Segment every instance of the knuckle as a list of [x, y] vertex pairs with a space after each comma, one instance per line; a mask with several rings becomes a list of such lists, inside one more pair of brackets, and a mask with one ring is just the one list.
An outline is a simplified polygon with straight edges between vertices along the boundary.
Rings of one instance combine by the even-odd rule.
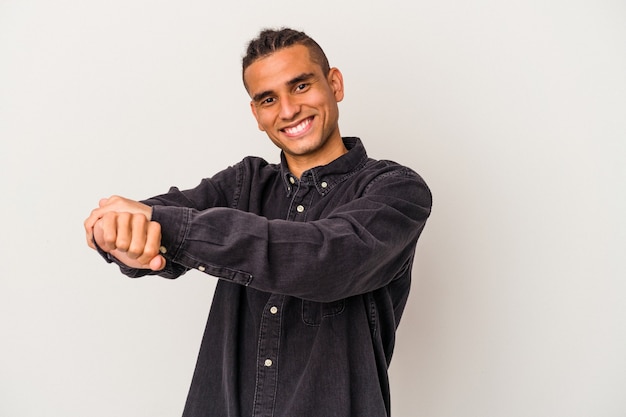
[[158, 251], [158, 248], [154, 245], [146, 245], [146, 246], [143, 251], [143, 254], [146, 256], [151, 258], [157, 255]]
[[126, 253], [131, 259], [138, 259], [141, 255], [141, 251], [138, 251], [137, 248], [135, 248], [131, 246]]
[[115, 243], [115, 237], [108, 233], [105, 233], [102, 237], [102, 245], [104, 249], [108, 249], [109, 250], [114, 249], [116, 248]]
[[106, 228], [103, 232], [102, 237], [104, 241], [105, 242], [109, 244], [115, 242], [117, 237], [115, 232], [110, 230], [106, 230]]
[[145, 263], [147, 263], [155, 257], [159, 253], [157, 248], [151, 247], [146, 247], [142, 255], [142, 257], [145, 261]]
[[130, 242], [128, 238], [121, 236], [123, 237], [118, 236], [115, 243], [116, 243], [116, 247], [121, 250], [129, 250], [130, 248]]
[[143, 214], [133, 214], [132, 217], [132, 221], [134, 225], [139, 226], [143, 226], [147, 221], [147, 220]]
[[114, 219], [117, 215], [117, 213], [115, 212], [107, 212], [103, 214], [101, 218], [107, 220]]

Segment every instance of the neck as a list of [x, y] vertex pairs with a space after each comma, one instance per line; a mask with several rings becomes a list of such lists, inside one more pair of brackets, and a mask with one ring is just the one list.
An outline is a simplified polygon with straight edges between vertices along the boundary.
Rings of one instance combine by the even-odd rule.
[[323, 153], [314, 155], [291, 155], [286, 153], [285, 156], [290, 172], [299, 179], [304, 172], [314, 167], [326, 165], [342, 156], [348, 151], [341, 139], [335, 142], [335, 145], [326, 149]]

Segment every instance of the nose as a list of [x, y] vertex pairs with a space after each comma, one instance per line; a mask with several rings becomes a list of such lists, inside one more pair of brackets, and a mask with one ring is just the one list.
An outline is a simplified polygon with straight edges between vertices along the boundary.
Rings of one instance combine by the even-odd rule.
[[279, 103], [280, 105], [280, 113], [279, 115], [281, 119], [286, 120], [291, 120], [295, 118], [298, 114], [300, 110], [300, 106], [296, 99], [290, 96], [286, 96], [281, 98]]

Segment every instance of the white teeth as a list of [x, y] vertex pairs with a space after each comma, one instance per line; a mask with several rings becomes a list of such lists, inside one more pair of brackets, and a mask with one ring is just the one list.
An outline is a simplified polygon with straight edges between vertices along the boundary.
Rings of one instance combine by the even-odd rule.
[[295, 127], [287, 128], [284, 129], [285, 133], [289, 134], [290, 135], [295, 135], [303, 131], [309, 125], [311, 121], [309, 117]]

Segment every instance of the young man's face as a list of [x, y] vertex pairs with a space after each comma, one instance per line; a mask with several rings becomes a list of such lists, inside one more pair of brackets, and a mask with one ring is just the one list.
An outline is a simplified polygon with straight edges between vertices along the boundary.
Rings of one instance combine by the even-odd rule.
[[251, 108], [260, 130], [265, 131], [271, 140], [284, 151], [288, 163], [308, 168], [329, 163], [345, 152], [338, 126], [338, 108], [337, 103], [343, 99], [343, 79], [338, 69], [332, 68], [326, 77], [323, 73], [321, 67], [310, 59], [308, 49], [302, 45], [295, 45], [275, 52], [254, 62], [245, 70], [244, 77], [251, 100]]

